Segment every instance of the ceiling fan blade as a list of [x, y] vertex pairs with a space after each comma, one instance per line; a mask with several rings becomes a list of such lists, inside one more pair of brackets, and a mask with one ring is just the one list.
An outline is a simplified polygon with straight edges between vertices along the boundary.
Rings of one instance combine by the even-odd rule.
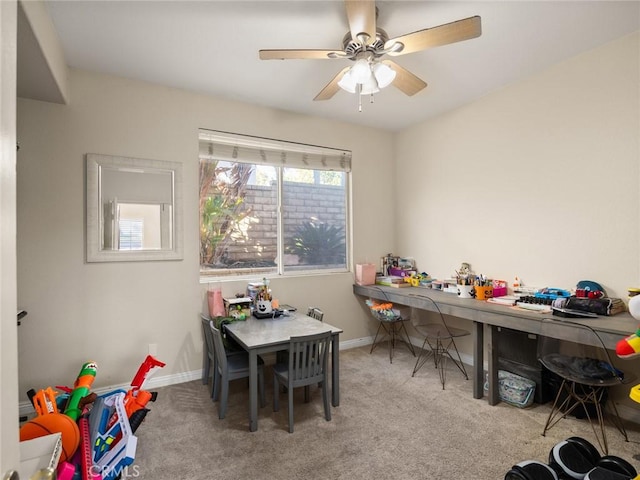
[[299, 50], [290, 49], [286, 50], [259, 50], [259, 58], [263, 60], [277, 59], [281, 60], [290, 59], [326, 59], [337, 58], [346, 56], [344, 52], [331, 50], [323, 50], [305, 49]]
[[418, 31], [388, 40], [385, 44], [385, 48], [391, 48], [396, 41], [404, 44], [404, 48], [399, 51], [389, 51], [388, 55], [394, 56], [407, 54], [433, 47], [439, 46], [475, 38], [481, 35], [481, 16], [468, 17], [469, 18]]
[[418, 77], [396, 63], [389, 60], [383, 60], [382, 63], [386, 64], [396, 72], [396, 76], [392, 83], [397, 88], [407, 95], [412, 96], [426, 87], [427, 83], [422, 80]]
[[352, 39], [365, 45], [372, 43], [376, 38], [376, 9], [374, 0], [345, 0], [346, 11]]
[[350, 69], [350, 67], [346, 67], [338, 73], [316, 96], [313, 100], [315, 101], [326, 100], [331, 99], [340, 89], [338, 83], [342, 78], [346, 72]]

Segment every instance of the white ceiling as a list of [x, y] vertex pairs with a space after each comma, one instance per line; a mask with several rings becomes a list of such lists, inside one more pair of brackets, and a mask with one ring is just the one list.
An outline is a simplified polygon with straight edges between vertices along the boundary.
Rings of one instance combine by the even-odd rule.
[[396, 131], [451, 110], [572, 56], [640, 29], [640, 1], [507, 1], [483, 2], [379, 1], [378, 25], [393, 37], [475, 15], [481, 15], [483, 33], [479, 38], [393, 58], [396, 62], [426, 81], [429, 87], [410, 98], [391, 86], [375, 95], [375, 104], [363, 96], [363, 112], [357, 112], [357, 95], [340, 91], [329, 101], [314, 102], [313, 98], [350, 60], [258, 60], [258, 49], [341, 49], [343, 36], [348, 30], [343, 1], [135, 1], [46, 1], [46, 5], [61, 40], [68, 66], [132, 78], [270, 107]]

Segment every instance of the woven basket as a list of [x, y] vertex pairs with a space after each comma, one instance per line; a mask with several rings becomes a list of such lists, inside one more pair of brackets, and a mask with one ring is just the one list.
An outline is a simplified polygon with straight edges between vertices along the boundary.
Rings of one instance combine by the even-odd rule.
[[378, 309], [369, 309], [374, 317], [375, 318], [381, 321], [385, 321], [390, 322], [401, 320], [402, 316], [399, 310], [393, 308], [391, 309], [386, 309], [382, 310]]

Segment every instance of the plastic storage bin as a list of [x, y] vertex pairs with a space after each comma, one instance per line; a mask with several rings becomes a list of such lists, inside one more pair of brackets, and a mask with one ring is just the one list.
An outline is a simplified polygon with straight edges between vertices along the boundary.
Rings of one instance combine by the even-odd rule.
[[[501, 401], [520, 408], [524, 408], [529, 406], [533, 403], [536, 384], [534, 381], [506, 371], [498, 370], [499, 396]], [[489, 386], [488, 373], [484, 385], [484, 390], [488, 392]]]

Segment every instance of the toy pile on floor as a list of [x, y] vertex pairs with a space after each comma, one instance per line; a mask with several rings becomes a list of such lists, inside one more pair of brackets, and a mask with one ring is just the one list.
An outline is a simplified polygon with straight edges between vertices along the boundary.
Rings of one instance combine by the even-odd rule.
[[611, 455], [601, 456], [595, 447], [588, 441], [580, 437], [571, 437], [554, 445], [550, 452], [548, 464], [533, 460], [523, 461], [513, 466], [505, 475], [505, 480], [562, 480], [566, 479], [585, 480], [636, 480], [640, 479], [635, 469], [630, 463], [619, 457]]
[[154, 371], [166, 365], [149, 355], [140, 366], [131, 383], [129, 391], [117, 390], [99, 396], [90, 390], [97, 373], [96, 362], [88, 362], [84, 364], [72, 388], [55, 386], [64, 393], [60, 394], [50, 387], [38, 391], [30, 390], [28, 394], [37, 415], [20, 427], [20, 440], [24, 441], [56, 433], [61, 433], [61, 452], [56, 474], [58, 480], [114, 480], [119, 478], [134, 461], [138, 439], [134, 434], [150, 410], [146, 406], [148, 402], [156, 400], [157, 392], [149, 392], [142, 389], [144, 383]]

